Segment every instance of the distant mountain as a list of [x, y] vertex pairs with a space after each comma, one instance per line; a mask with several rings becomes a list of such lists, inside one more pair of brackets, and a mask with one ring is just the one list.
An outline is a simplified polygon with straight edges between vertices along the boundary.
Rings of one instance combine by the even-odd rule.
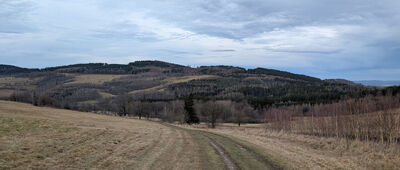
[[325, 81], [333, 83], [339, 83], [351, 85], [355, 86], [359, 86], [362, 85], [362, 84], [348, 80], [344, 79], [326, 79]]
[[6, 74], [24, 73], [32, 72], [34, 71], [38, 71], [38, 69], [30, 69], [18, 67], [17, 66], [7, 65], [0, 64], [0, 75], [3, 74], [3, 75]]
[[399, 86], [400, 84], [400, 80], [398, 81], [394, 80], [394, 81], [389, 80], [385, 81], [379, 80], [363, 80], [359, 81], [355, 81], [355, 82], [368, 86], [378, 86], [382, 87], [393, 86]]
[[62, 73], [68, 73], [91, 74], [136, 74], [146, 72], [183, 72], [184, 68], [190, 69], [187, 67], [175, 64], [159, 61], [137, 61], [127, 64], [128, 65], [120, 64], [94, 63], [82, 64], [77, 64], [64, 66], [52, 67], [43, 69], [40, 71], [52, 71]]
[[322, 80], [318, 78], [289, 72], [264, 68], [248, 69], [230, 66], [203, 66], [195, 68], [161, 61], [137, 61], [127, 64], [118, 64], [96, 63], [78, 64], [40, 69], [29, 69], [6, 65], [0, 65], [0, 98], [7, 98], [14, 91], [39, 94], [45, 94], [58, 103], [64, 103], [70, 107], [83, 104], [95, 104], [107, 100], [113, 100], [121, 96], [128, 95], [137, 100], [160, 101], [168, 101], [180, 99], [192, 94], [198, 99], [206, 100], [210, 99], [223, 100], [247, 101], [257, 108], [261, 108], [273, 104], [320, 103], [332, 102], [358, 94], [365, 95], [370, 88], [352, 82], [347, 80], [339, 79]]

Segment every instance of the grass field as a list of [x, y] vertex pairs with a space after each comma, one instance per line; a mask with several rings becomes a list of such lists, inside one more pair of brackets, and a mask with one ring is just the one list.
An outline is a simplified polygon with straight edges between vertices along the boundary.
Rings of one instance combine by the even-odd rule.
[[36, 88], [36, 86], [31, 83], [33, 83], [38, 81], [42, 78], [31, 78], [33, 79], [27, 78], [23, 78], [8, 76], [6, 77], [0, 77], [0, 98], [7, 98], [16, 90], [31, 90]]
[[168, 86], [172, 84], [187, 82], [192, 81], [190, 80], [203, 79], [215, 78], [217, 76], [211, 75], [197, 75], [195, 76], [190, 76], [174, 77], [170, 77], [163, 80], [162, 79], [163, 84], [149, 88], [145, 89], [137, 90], [135, 90], [128, 93], [133, 94], [144, 92], [156, 90], [162, 91], [163, 90]]
[[164, 169], [174, 167], [178, 169], [200, 169], [200, 159], [195, 150], [199, 150], [199, 146], [193, 141], [188, 133], [167, 127], [158, 123], [118, 117], [106, 116], [58, 109], [34, 107], [27, 104], [0, 101], [0, 169], [45, 169], [49, 168], [78, 169], [98, 168], [103, 169], [137, 169]]
[[267, 169], [271, 167], [276, 168], [269, 161], [268, 157], [264, 157], [264, 150], [254, 150], [255, 145], [247, 142], [239, 142], [233, 139], [220, 135], [158, 122], [125, 118], [49, 108], [32, 106], [27, 104], [4, 101], [0, 101], [0, 169], [46, 169], [50, 168], [71, 169], [199, 169]]
[[119, 117], [33, 106], [27, 104], [4, 101], [0, 101], [0, 169], [100, 169], [397, 169], [400, 165], [399, 147], [392, 145], [383, 146], [372, 142], [354, 141], [349, 141], [349, 147], [344, 147], [344, 140], [272, 132], [265, 129], [262, 124], [251, 124], [238, 127], [234, 124], [221, 124], [215, 129], [209, 129], [203, 124], [193, 126], [170, 124], [153, 121]]
[[11, 77], [0, 77], [0, 87], [14, 86], [19, 85], [23, 85], [29, 83], [31, 80], [27, 78], [23, 78]]
[[108, 98], [116, 96], [115, 95], [108, 93], [99, 91], [99, 94], [104, 98]]
[[0, 98], [8, 98], [15, 90], [1, 89], [0, 90]]
[[101, 74], [83, 74], [81, 75], [67, 74], [68, 76], [72, 76], [74, 77], [73, 81], [66, 83], [67, 84], [79, 84], [84, 83], [99, 84], [103, 84], [103, 83], [112, 81], [112, 80], [120, 78], [129, 75], [119, 75]]

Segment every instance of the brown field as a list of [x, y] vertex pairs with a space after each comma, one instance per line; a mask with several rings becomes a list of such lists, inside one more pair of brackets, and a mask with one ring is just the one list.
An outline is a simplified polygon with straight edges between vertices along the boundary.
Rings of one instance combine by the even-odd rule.
[[27, 78], [21, 78], [13, 77], [9, 76], [11, 77], [0, 77], [0, 98], [8, 98], [18, 87], [18, 90], [31, 90], [35, 88], [35, 86], [33, 85], [31, 85], [31, 83], [39, 80], [40, 78], [31, 79]]
[[195, 76], [191, 76], [175, 77], [171, 77], [164, 80], [164, 81], [169, 83], [170, 84], [186, 82], [197, 79], [203, 79], [214, 78], [218, 76], [212, 75], [197, 75]]
[[166, 87], [169, 85], [179, 83], [188, 82], [192, 80], [201, 79], [203, 79], [214, 78], [218, 76], [210, 75], [198, 75], [196, 76], [189, 76], [177, 77], [173, 77], [167, 78], [163, 80], [163, 84], [161, 85], [155, 86], [150, 88], [138, 90], [135, 90], [128, 93], [133, 94], [144, 92], [155, 90], [163, 91], [165, 87]]
[[0, 89], [0, 98], [8, 98], [14, 91], [14, 90]]
[[96, 100], [88, 100], [86, 101], [78, 102], [78, 104], [95, 104], [99, 102]]
[[49, 168], [74, 169], [86, 169], [90, 168], [101, 169], [169, 169], [173, 167], [177, 169], [200, 169], [200, 157], [196, 154], [199, 147], [187, 132], [174, 129], [153, 122], [109, 116], [100, 115], [57, 109], [36, 107], [26, 104], [0, 101], [0, 169], [45, 169]]
[[9, 95], [10, 93], [10, 89], [29, 90], [36, 88], [36, 86], [31, 84], [33, 83], [40, 80], [42, 78], [31, 78], [33, 79], [27, 78], [21, 78], [15, 77], [9, 76], [11, 77], [0, 77], [0, 97], [6, 97], [3, 95]]
[[31, 82], [29, 78], [24, 78], [8, 77], [0, 77], [0, 87], [9, 86], [21, 85], [22, 84]]
[[103, 83], [112, 81], [112, 80], [120, 78], [129, 75], [118, 75], [100, 74], [81, 74], [77, 75], [71, 74], [66, 74], [69, 76], [73, 76], [74, 78], [74, 80], [65, 84], [79, 84], [84, 83], [99, 84], [103, 84]]
[[115, 95], [108, 93], [99, 91], [99, 94], [104, 98], [108, 98], [116, 96]]

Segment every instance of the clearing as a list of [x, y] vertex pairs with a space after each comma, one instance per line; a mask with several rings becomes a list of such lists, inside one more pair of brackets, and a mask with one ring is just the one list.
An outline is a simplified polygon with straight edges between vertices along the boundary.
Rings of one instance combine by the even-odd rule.
[[73, 81], [72, 81], [65, 84], [82, 84], [86, 83], [95, 84], [102, 84], [106, 82], [110, 82], [114, 80], [115, 79], [117, 79], [128, 76], [130, 75], [124, 75], [106, 74], [65, 74], [68, 76], [74, 76]]
[[163, 80], [162, 79], [163, 84], [161, 85], [155, 86], [150, 88], [138, 90], [135, 90], [128, 93], [133, 94], [135, 94], [143, 92], [151, 91], [156, 90], [162, 91], [163, 90], [170, 85], [178, 83], [182, 83], [192, 81], [192, 80], [205, 79], [215, 78], [218, 76], [212, 75], [197, 75], [195, 76], [190, 76], [174, 77], [170, 77]]

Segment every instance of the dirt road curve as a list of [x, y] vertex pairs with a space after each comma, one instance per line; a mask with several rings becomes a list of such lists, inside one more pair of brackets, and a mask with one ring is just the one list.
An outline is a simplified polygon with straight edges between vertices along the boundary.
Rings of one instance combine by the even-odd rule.
[[182, 128], [171, 125], [166, 125], [166, 126], [189, 132], [193, 136], [195, 140], [200, 141], [207, 141], [201, 145], [211, 145], [214, 151], [222, 161], [225, 169], [235, 170], [233, 169], [267, 169], [276, 170], [283, 169], [278, 166], [273, 164], [272, 162], [268, 160], [268, 156], [264, 155], [265, 151], [259, 148], [255, 148], [247, 143], [243, 141], [238, 141], [238, 139], [234, 139], [229, 137], [205, 131], [197, 130]]
[[[215, 134], [211, 134], [211, 133], [208, 135], [215, 135], [219, 137], [220, 138], [224, 138], [224, 140], [226, 140], [234, 144], [236, 150], [237, 150], [243, 153], [240, 153], [240, 155], [251, 155], [251, 157], [250, 159], [256, 160], [260, 163], [261, 162], [264, 166], [261, 165], [262, 169], [278, 170], [282, 169], [275, 165], [274, 165], [262, 155], [261, 155], [244, 145], [239, 143], [234, 140], [230, 138]], [[231, 167], [234, 169], [238, 169], [236, 165], [234, 164], [236, 166], [230, 166], [230, 165], [229, 161], [226, 165], [229, 167]], [[220, 155], [224, 157], [230, 158], [230, 156], [228, 155]], [[208, 133], [210, 132], [203, 132], [203, 134]], [[247, 167], [243, 167], [243, 169], [247, 169]], [[215, 141], [211, 141], [209, 142], [213, 142]], [[245, 157], [244, 159], [246, 159]], [[256, 168], [255, 166], [254, 168]]]

